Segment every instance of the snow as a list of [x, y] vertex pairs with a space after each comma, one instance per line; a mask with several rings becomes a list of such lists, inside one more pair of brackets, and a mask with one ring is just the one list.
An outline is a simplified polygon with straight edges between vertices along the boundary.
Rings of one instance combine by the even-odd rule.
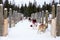
[[0, 4], [0, 6], [3, 6], [3, 4]]
[[55, 37], [51, 36], [51, 32], [50, 34], [51, 30], [51, 24], [48, 24], [48, 27], [44, 33], [43, 32], [41, 33], [37, 31], [39, 30], [35, 29], [34, 29], [31, 27], [30, 26], [32, 23], [26, 19], [25, 19], [21, 21], [16, 24], [15, 27], [9, 28], [8, 29], [8, 33], [7, 37], [0, 37], [0, 40], [60, 40], [60, 37], [53, 38]]
[[7, 8], [4, 8], [4, 10], [7, 10]]
[[57, 6], [60, 6], [60, 4], [57, 4]]

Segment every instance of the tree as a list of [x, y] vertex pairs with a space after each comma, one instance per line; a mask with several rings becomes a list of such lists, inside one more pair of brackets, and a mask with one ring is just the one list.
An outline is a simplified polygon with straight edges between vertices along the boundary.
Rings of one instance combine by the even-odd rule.
[[37, 7], [37, 4], [35, 0], [34, 0], [33, 7], [33, 12], [35, 13], [37, 10], [36, 5]]
[[16, 11], [17, 9], [17, 12], [20, 12], [19, 6], [18, 4]]
[[37, 12], [40, 12], [41, 10], [40, 4], [37, 8]]
[[5, 9], [6, 8], [9, 8], [9, 4], [8, 0], [6, 0], [4, 4]]
[[6, 7], [8, 12], [7, 16], [8, 18], [9, 14], [9, 4], [8, 0], [5, 0], [4, 7], [5, 9]]
[[42, 10], [44, 10], [44, 13], [47, 8], [46, 6], [47, 6], [46, 2], [45, 1], [43, 7], [42, 5]]
[[20, 12], [23, 13], [24, 13], [24, 10], [23, 3], [20, 9]]
[[27, 9], [28, 12], [28, 14], [30, 17], [33, 12], [32, 4], [33, 3], [29, 2], [28, 11]]
[[49, 13], [50, 12], [52, 11], [52, 6], [49, 4], [46, 5], [46, 11], [47, 9]]
[[4, 1], [0, 0], [0, 4], [4, 3], [2, 2]]
[[28, 14], [28, 9], [26, 4], [25, 3], [24, 10], [24, 16], [26, 16], [27, 18]]
[[53, 0], [52, 3], [53, 6], [55, 3], [55, 1]]
[[10, 8], [12, 8], [12, 5], [10, 0], [9, 7]]

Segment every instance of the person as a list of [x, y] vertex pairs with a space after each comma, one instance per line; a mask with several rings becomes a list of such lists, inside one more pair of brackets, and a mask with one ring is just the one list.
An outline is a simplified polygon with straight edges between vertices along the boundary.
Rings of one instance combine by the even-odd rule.
[[36, 23], [36, 19], [33, 19], [32, 22], [34, 25]]
[[36, 19], [33, 19], [32, 22], [35, 27], [37, 27], [37, 23], [36, 25], [37, 22]]

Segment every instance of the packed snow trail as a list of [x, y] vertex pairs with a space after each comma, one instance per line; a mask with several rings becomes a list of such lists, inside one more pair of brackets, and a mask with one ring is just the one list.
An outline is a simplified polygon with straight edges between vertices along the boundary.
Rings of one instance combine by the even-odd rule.
[[6, 37], [0, 37], [0, 40], [60, 40], [60, 37], [55, 38], [51, 36], [50, 31], [50, 29], [51, 25], [49, 23], [49, 26], [47, 30], [46, 31], [46, 32], [40, 34], [39, 32], [38, 34], [38, 31], [33, 29], [33, 28], [29, 26], [33, 23], [29, 22], [26, 18], [26, 20], [21, 21], [14, 26], [16, 27], [9, 28], [8, 31], [8, 36]]

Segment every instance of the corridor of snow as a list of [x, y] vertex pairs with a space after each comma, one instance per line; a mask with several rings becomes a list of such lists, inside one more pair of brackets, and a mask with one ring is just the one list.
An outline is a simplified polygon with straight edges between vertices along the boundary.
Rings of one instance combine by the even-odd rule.
[[51, 34], [50, 27], [51, 29], [51, 24], [48, 24], [48, 27], [44, 33], [39, 33], [37, 29], [38, 28], [34, 29], [31, 27], [29, 26], [32, 24], [28, 19], [24, 19], [26, 20], [23, 20], [19, 22], [14, 26], [16, 27], [8, 28], [8, 36], [6, 37], [0, 37], [0, 40], [59, 40], [60, 38], [60, 37], [55, 37], [57, 38], [52, 37]]

